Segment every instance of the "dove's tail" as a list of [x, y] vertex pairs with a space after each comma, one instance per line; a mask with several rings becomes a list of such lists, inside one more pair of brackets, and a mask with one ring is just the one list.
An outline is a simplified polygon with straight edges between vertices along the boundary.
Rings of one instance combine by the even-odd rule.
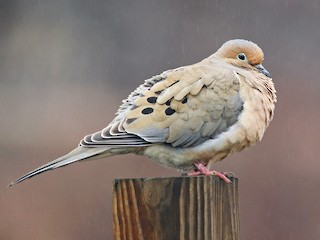
[[61, 167], [78, 161], [85, 160], [91, 160], [99, 158], [110, 155], [114, 155], [111, 153], [107, 151], [111, 148], [90, 148], [78, 147], [69, 153], [61, 157], [42, 166], [32, 171], [17, 179], [8, 185], [8, 187], [12, 186], [23, 181], [41, 173]]

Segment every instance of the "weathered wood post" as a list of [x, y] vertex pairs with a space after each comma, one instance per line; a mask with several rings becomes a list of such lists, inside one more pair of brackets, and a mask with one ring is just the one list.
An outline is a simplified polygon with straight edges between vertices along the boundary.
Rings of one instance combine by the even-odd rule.
[[238, 180], [231, 177], [232, 183], [228, 184], [216, 176], [200, 176], [198, 177], [181, 177], [159, 178], [131, 179], [117, 179], [114, 181], [113, 198], [113, 211], [114, 239], [117, 240], [232, 240], [239, 240], [239, 219], [238, 196]]

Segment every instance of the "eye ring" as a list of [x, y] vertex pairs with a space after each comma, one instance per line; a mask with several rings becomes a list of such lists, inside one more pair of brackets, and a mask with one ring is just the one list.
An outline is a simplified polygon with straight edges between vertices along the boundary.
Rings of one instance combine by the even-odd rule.
[[247, 58], [245, 54], [244, 53], [240, 53], [237, 55], [237, 59], [241, 60], [242, 61], [247, 61]]

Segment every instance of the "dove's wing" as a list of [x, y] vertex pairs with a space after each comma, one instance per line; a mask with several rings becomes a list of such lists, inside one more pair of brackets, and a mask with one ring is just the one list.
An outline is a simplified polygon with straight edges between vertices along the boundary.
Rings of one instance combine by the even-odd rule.
[[149, 79], [129, 96], [119, 110], [116, 117], [108, 127], [97, 133], [89, 135], [82, 140], [81, 145], [90, 147], [107, 146], [113, 147], [142, 146], [158, 143], [168, 143], [175, 147], [184, 147], [195, 146], [210, 138], [215, 138], [221, 133], [225, 131], [236, 122], [243, 108], [243, 102], [240, 97], [239, 92], [240, 86], [238, 77], [234, 70], [218, 63], [213, 61], [203, 61], [197, 64], [168, 71], [158, 76]]

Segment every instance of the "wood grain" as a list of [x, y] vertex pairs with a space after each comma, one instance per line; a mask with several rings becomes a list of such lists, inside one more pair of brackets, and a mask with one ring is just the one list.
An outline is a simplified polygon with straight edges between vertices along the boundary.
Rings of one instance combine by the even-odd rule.
[[239, 240], [239, 219], [238, 196], [238, 180], [235, 178], [231, 178], [232, 184], [227, 184], [219, 178], [215, 176], [201, 176], [197, 177], [183, 177], [132, 179], [118, 179], [114, 180], [113, 198], [114, 240], [175, 240], [179, 239], [200, 240]]

